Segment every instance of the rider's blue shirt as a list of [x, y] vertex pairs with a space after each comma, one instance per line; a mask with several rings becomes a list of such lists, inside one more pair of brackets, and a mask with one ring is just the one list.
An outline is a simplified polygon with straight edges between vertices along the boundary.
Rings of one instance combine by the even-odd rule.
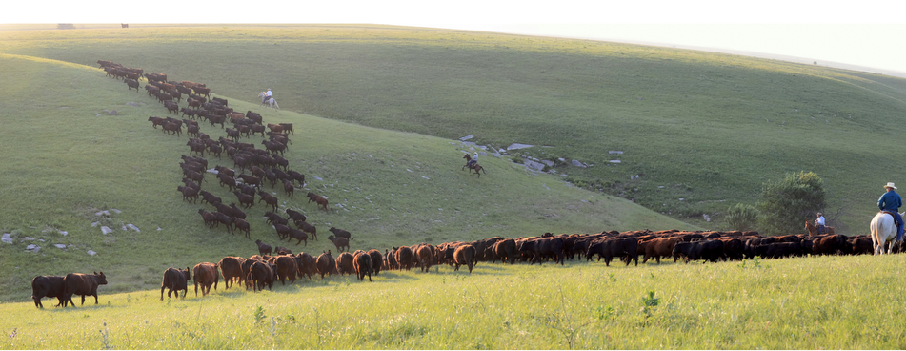
[[892, 190], [882, 195], [878, 200], [878, 208], [883, 211], [885, 210], [888, 211], [897, 212], [902, 205], [902, 201], [900, 197], [896, 192]]

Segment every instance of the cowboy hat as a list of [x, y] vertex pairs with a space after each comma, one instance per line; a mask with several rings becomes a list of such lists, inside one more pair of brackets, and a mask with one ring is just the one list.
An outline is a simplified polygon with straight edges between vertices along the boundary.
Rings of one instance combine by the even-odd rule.
[[888, 182], [887, 185], [884, 186], [884, 188], [891, 188], [895, 190], [897, 189], [894, 184], [894, 182]]

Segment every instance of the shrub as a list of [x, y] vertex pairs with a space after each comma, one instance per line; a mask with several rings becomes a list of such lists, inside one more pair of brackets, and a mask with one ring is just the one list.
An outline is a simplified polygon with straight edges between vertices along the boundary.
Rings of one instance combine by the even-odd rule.
[[740, 203], [738, 203], [734, 206], [729, 208], [726, 218], [730, 230], [741, 231], [753, 231], [757, 223], [758, 215], [758, 211], [754, 206]]
[[759, 227], [768, 235], [792, 234], [802, 230], [802, 222], [814, 217], [815, 213], [820, 211], [826, 206], [825, 193], [823, 186], [823, 180], [813, 172], [803, 172], [796, 174], [789, 174], [783, 181], [765, 183], [757, 207], [760, 212]]

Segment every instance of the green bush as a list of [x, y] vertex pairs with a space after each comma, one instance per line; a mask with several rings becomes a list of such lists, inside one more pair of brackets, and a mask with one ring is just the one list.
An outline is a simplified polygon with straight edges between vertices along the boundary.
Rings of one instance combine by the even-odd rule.
[[815, 213], [820, 211], [826, 206], [825, 193], [823, 186], [823, 180], [813, 172], [801, 172], [797, 174], [789, 174], [783, 181], [765, 183], [757, 207], [761, 214], [759, 221], [759, 227], [768, 235], [776, 235], [797, 233], [802, 231], [804, 221], [814, 217]]
[[738, 203], [734, 206], [729, 208], [727, 213], [726, 220], [730, 230], [743, 231], [753, 231], [757, 223], [758, 215], [758, 211], [754, 206], [740, 203]]

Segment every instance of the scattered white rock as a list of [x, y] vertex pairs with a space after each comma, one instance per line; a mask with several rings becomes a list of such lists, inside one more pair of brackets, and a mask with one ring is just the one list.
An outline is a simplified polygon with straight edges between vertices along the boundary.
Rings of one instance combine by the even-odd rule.
[[587, 165], [579, 161], [574, 159], [573, 161], [572, 159], [572, 165], [578, 167], [583, 168], [587, 168]]
[[414, 172], [410, 169], [405, 169], [409, 172]]
[[430, 179], [430, 178], [426, 176], [422, 176], [423, 178], [431, 180]]
[[5, 242], [11, 244], [13, 243], [11, 236], [12, 235], [8, 233], [4, 233], [2, 237], [2, 242]]
[[622, 155], [623, 153], [623, 151], [609, 151], [609, 154], [614, 155]]
[[163, 229], [159, 227], [158, 226], [157, 231], [161, 231]]
[[106, 235], [107, 235], [113, 232], [113, 231], [110, 227], [106, 226], [102, 226], [101, 229], [103, 234]]
[[525, 166], [530, 169], [538, 171], [544, 170], [545, 164], [538, 162], [532, 160], [527, 158], [524, 162]]
[[542, 160], [540, 161], [548, 166], [552, 166], [550, 167], [554, 166], [555, 163], [553, 161], [549, 160]]
[[313, 176], [314, 179], [321, 181], [323, 181], [323, 179], [321, 177], [317, 176]]
[[475, 136], [472, 135], [469, 135], [459, 138], [459, 140], [464, 141], [471, 139]]
[[514, 143], [512, 144], [505, 149], [508, 151], [521, 149], [530, 148], [534, 146], [535, 145], [522, 144], [518, 143]]
[[621, 160], [611, 160], [608, 162], [613, 163], [621, 163]]
[[110, 211], [115, 212], [113, 213], [119, 214], [123, 212], [117, 209], [111, 209]]
[[131, 223], [126, 225], [130, 228], [129, 229], [133, 230], [137, 232], [140, 232], [139, 228]]
[[29, 237], [25, 237], [25, 238], [21, 240], [26, 241], [36, 240], [33, 238]]
[[104, 210], [105, 211], [100, 211], [95, 213], [95, 216], [110, 216], [110, 211]]
[[97, 221], [91, 223], [91, 227], [96, 227], [99, 222]]
[[65, 244], [54, 244], [54, 246], [60, 249], [64, 249], [68, 246]]
[[96, 252], [92, 250], [88, 250], [87, 253], [91, 256], [93, 256], [97, 254]]
[[711, 220], [710, 216], [706, 215], [708, 214], [703, 214], [703, 218], [708, 222], [712, 221]]
[[68, 231], [58, 231], [61, 235], [66, 236], [68, 236]]
[[40, 250], [40, 246], [38, 246], [34, 244], [31, 244], [26, 247], [26, 251], [29, 251], [37, 253]]

